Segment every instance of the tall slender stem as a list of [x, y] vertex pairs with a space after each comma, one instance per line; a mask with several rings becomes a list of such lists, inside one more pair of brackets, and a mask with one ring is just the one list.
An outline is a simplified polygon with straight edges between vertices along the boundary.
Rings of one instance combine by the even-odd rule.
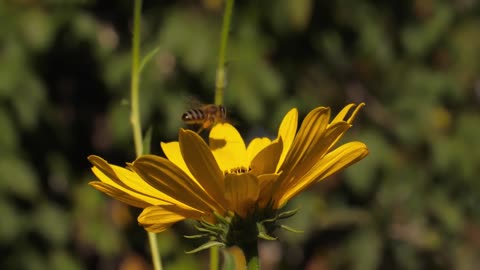
[[[131, 111], [130, 120], [132, 127], [136, 156], [138, 157], [143, 154], [143, 139], [142, 137], [139, 102], [140, 64], [140, 47], [141, 15], [142, 0], [134, 0], [134, 18], [133, 27], [132, 50], [131, 82]], [[149, 241], [153, 265], [155, 270], [162, 270], [162, 267], [160, 255], [158, 247], [157, 238], [156, 234], [148, 232]]]
[[247, 270], [259, 270], [261, 269], [260, 264], [258, 252], [258, 245], [257, 241], [255, 241], [244, 245], [242, 248], [246, 258], [247, 264]]
[[226, 53], [228, 42], [228, 36], [230, 28], [230, 24], [234, 5], [234, 0], [226, 0], [222, 25], [220, 44], [218, 59], [218, 64], [216, 74], [215, 104], [219, 105], [223, 104], [224, 90], [226, 82], [226, 74], [225, 65]]
[[142, 0], [134, 0], [134, 17], [133, 28], [132, 51], [131, 81], [131, 114], [130, 119], [133, 131], [133, 135], [136, 155], [137, 157], [143, 155], [143, 147], [141, 125], [140, 119], [139, 96], [139, 74], [140, 52], [140, 44], [141, 12]]
[[210, 270], [218, 270], [219, 268], [219, 247], [217, 246], [215, 246], [210, 248]]
[[[215, 92], [215, 104], [219, 105], [223, 105], [224, 94], [224, 90], [226, 83], [226, 76], [225, 65], [226, 53], [228, 42], [229, 33], [232, 14], [233, 12], [234, 0], [226, 0], [224, 11], [221, 34], [220, 39], [220, 44], [218, 58], [218, 64], [216, 73]], [[210, 250], [210, 270], [218, 270], [219, 266], [219, 247], [211, 247]]]

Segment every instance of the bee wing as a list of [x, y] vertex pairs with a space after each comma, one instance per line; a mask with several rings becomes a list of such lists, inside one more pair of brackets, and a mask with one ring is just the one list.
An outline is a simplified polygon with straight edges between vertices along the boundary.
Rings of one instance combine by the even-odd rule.
[[206, 105], [202, 102], [196, 97], [192, 96], [188, 96], [186, 102], [187, 108], [189, 109], [193, 109], [200, 108]]

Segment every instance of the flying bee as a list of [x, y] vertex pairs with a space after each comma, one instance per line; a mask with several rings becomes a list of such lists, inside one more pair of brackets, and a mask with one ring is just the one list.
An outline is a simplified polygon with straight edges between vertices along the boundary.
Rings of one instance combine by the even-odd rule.
[[219, 123], [225, 122], [227, 115], [226, 109], [223, 105], [207, 104], [201, 106], [197, 108], [191, 109], [186, 112], [182, 115], [182, 119], [185, 124], [190, 125], [199, 125], [200, 129], [196, 132], [199, 133], [204, 130], [211, 128], [214, 124]]

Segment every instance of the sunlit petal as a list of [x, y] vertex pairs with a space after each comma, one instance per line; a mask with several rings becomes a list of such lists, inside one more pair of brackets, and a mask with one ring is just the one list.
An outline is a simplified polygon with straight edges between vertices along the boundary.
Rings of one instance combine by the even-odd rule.
[[[118, 166], [112, 165], [108, 163], [100, 157], [92, 155], [88, 157], [89, 161], [93, 164], [92, 171], [99, 180], [113, 188], [118, 190], [150, 205], [162, 204], [164, 200], [169, 200], [167, 196], [146, 183], [135, 173], [127, 169]], [[113, 192], [108, 194], [112, 196]]]
[[140, 208], [145, 208], [152, 205], [152, 204], [146, 202], [128, 194], [128, 193], [109, 185], [103, 182], [97, 181], [93, 181], [89, 183], [89, 185], [115, 199], [132, 206]]
[[242, 217], [246, 217], [248, 213], [252, 211], [254, 207], [255, 202], [259, 195], [259, 185], [257, 177], [249, 173], [244, 174], [227, 174], [225, 177], [225, 197], [230, 209]]
[[210, 211], [210, 209], [217, 209], [220, 213], [222, 208], [199, 186], [193, 181], [178, 167], [168, 160], [154, 155], [144, 155], [136, 160], [131, 166], [142, 178], [152, 186], [175, 199], [172, 203], [195, 209], [198, 209], [204, 212]]
[[180, 209], [176, 209], [174, 210], [170, 209], [166, 209], [161, 206], [151, 206], [144, 209], [138, 218], [138, 222], [148, 231], [158, 233], [166, 230], [173, 224], [179, 221], [195, 216], [199, 216], [198, 212], [191, 211], [187, 211]]
[[209, 145], [218, 164], [223, 172], [224, 171], [234, 168], [243, 167], [248, 167], [248, 162], [246, 158], [246, 148], [243, 139], [236, 129], [231, 125], [227, 123], [221, 123], [214, 126], [211, 131], [209, 135]]
[[[345, 118], [352, 108], [355, 107], [355, 104], [350, 104], [344, 107], [342, 110], [334, 119], [329, 125], [328, 129], [329, 128], [340, 122], [345, 122], [351, 125], [356, 116], [359, 112], [361, 108], [365, 107], [365, 103], [360, 103], [351, 114], [349, 118], [345, 120]], [[336, 140], [332, 142], [330, 148], [329, 146], [329, 150], [334, 147], [334, 146], [343, 136], [343, 135], [346, 131], [346, 129], [343, 133], [338, 136]]]
[[171, 161], [180, 168], [188, 175], [193, 179], [191, 180], [195, 180], [188, 168], [182, 156], [182, 154], [180, 148], [179, 142], [176, 141], [167, 143], [161, 142], [161, 147], [167, 159]]
[[289, 200], [308, 187], [313, 183], [320, 181], [333, 174], [359, 161], [368, 155], [368, 150], [365, 144], [358, 142], [350, 142], [339, 147], [326, 155], [315, 164], [310, 171], [307, 172], [291, 181], [288, 186], [284, 186], [281, 190], [275, 190], [278, 194], [277, 207], [281, 207]]
[[278, 161], [282, 152], [283, 142], [280, 137], [278, 141], [269, 145], [259, 152], [253, 159], [251, 163], [251, 171], [254, 175], [258, 175], [271, 173], [275, 172]]
[[286, 114], [281, 123], [279, 128], [278, 135], [279, 139], [281, 137], [283, 141], [283, 150], [278, 163], [277, 167], [277, 171], [283, 163], [288, 152], [293, 142], [297, 130], [298, 120], [298, 111], [295, 107]]
[[211, 197], [216, 199], [221, 205], [224, 203], [223, 198], [224, 188], [223, 177], [223, 173], [220, 169], [212, 153], [209, 148], [200, 136], [196, 133], [189, 130], [185, 130], [181, 129], [179, 133], [179, 139], [181, 151], [185, 161], [190, 171], [204, 189]]
[[247, 160], [250, 161], [263, 149], [272, 143], [272, 141], [268, 138], [265, 137], [261, 138], [255, 138], [248, 144], [247, 151]]
[[280, 171], [287, 173], [301, 163], [309, 158], [308, 154], [318, 149], [312, 149], [312, 145], [316, 145], [322, 138], [322, 136], [326, 129], [330, 116], [330, 108], [318, 107], [310, 112], [303, 121], [299, 131], [292, 144], [283, 164], [280, 168]]

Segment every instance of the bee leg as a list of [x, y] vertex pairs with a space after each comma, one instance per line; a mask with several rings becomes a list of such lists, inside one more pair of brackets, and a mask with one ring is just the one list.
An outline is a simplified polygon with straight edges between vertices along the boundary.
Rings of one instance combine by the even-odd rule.
[[198, 129], [197, 133], [200, 134], [205, 128], [202, 126]]

